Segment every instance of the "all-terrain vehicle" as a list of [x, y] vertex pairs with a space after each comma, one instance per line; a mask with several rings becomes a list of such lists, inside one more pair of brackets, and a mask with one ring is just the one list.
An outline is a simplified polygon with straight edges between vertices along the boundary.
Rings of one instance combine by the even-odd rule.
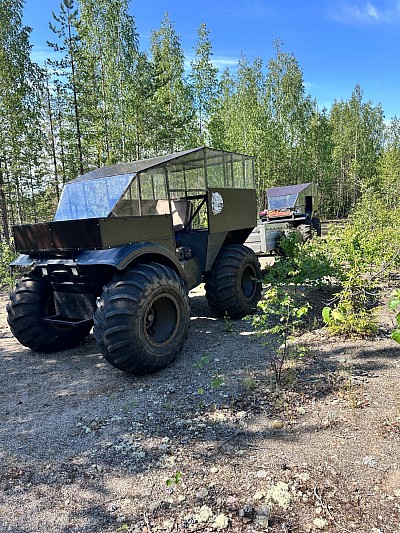
[[110, 364], [125, 372], [140, 374], [156, 370], [169, 364], [182, 348], [187, 336], [190, 318], [188, 291], [204, 281], [208, 304], [217, 315], [238, 318], [250, 313], [256, 306], [261, 296], [260, 267], [254, 252], [243, 244], [257, 223], [253, 159], [248, 156], [201, 147], [160, 157], [101, 168], [85, 174], [66, 184], [53, 221], [48, 223], [20, 225], [13, 228], [16, 249], [21, 253], [11, 265], [32, 269], [18, 281], [7, 306], [9, 324], [14, 335], [24, 345], [38, 352], [58, 351], [76, 346], [86, 337], [94, 325], [94, 335], [101, 353]]
[[267, 208], [259, 213], [259, 222], [245, 243], [257, 253], [269, 253], [275, 251], [279, 251], [281, 239], [293, 231], [299, 232], [302, 242], [312, 238], [313, 234], [321, 235], [321, 225], [317, 213], [318, 202], [316, 184], [310, 183], [301, 184], [267, 189]]

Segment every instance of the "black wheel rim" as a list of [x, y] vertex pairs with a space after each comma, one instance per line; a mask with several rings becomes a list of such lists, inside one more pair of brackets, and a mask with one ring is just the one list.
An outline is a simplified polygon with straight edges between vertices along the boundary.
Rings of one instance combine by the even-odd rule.
[[250, 265], [247, 265], [244, 269], [242, 274], [241, 283], [242, 294], [245, 299], [250, 300], [254, 295], [256, 291], [256, 276], [254, 268]]
[[174, 297], [170, 295], [160, 295], [153, 299], [147, 309], [144, 320], [145, 320], [145, 334], [148, 342], [154, 346], [159, 347], [167, 345], [174, 337], [178, 328], [180, 313], [178, 304]]

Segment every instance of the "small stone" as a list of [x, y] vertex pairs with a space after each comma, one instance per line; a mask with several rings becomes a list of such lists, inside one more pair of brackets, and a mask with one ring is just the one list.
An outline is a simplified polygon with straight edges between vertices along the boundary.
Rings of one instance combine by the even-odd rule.
[[400, 489], [396, 489], [394, 492], [394, 496], [396, 497], [400, 497]]
[[257, 500], [261, 500], [265, 496], [265, 492], [263, 491], [258, 491], [254, 494], [253, 499], [259, 501]]
[[254, 508], [252, 506], [248, 505], [247, 505], [240, 509], [238, 513], [241, 518], [253, 518], [255, 514]]
[[255, 523], [259, 526], [263, 528], [268, 529], [269, 521], [267, 516], [261, 515], [257, 515], [255, 521]]
[[180, 502], [180, 503], [186, 500], [186, 496], [182, 495], [179, 495], [178, 498], [178, 502]]
[[229, 520], [227, 516], [223, 514], [219, 514], [216, 518], [212, 526], [217, 529], [225, 529], [227, 528], [229, 524]]
[[279, 420], [275, 420], [271, 422], [271, 428], [274, 429], [282, 429], [283, 427], [283, 422]]
[[266, 478], [268, 474], [267, 471], [263, 470], [259, 470], [256, 474], [256, 477], [259, 478]]
[[167, 530], [168, 531], [172, 531], [172, 530], [174, 526], [174, 522], [171, 522], [173, 521], [167, 519], [163, 521], [163, 528]]
[[216, 467], [212, 467], [210, 470], [210, 472], [214, 474], [217, 473], [218, 473], [219, 469]]
[[372, 456], [365, 456], [362, 461], [363, 461], [363, 464], [368, 466], [370, 467], [374, 467], [376, 463], [376, 459]]
[[208, 496], [208, 490], [206, 488], [202, 488], [197, 491], [196, 494], [196, 498], [198, 499], [202, 499]]
[[322, 530], [323, 529], [328, 525], [328, 522], [324, 519], [320, 517], [318, 517], [313, 520], [313, 522], [314, 526], [318, 529]]
[[207, 505], [201, 507], [199, 512], [196, 516], [197, 521], [200, 523], [204, 523], [208, 521], [211, 517], [212, 515], [212, 511]]
[[260, 516], [264, 516], [268, 518], [269, 518], [270, 514], [270, 510], [268, 506], [264, 505], [258, 509], [257, 514]]

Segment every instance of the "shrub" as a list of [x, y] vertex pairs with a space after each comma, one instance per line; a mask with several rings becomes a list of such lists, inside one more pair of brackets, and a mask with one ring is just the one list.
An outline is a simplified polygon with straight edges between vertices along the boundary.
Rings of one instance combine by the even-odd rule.
[[399, 343], [400, 343], [400, 290], [396, 290], [392, 296], [389, 301], [389, 308], [394, 311], [396, 312], [396, 326], [394, 330], [392, 331], [391, 335], [394, 340]]
[[9, 265], [16, 255], [12, 248], [8, 244], [4, 243], [0, 243], [0, 286], [2, 287], [6, 286], [7, 287], [11, 287], [14, 283], [15, 279], [10, 270]]
[[374, 335], [377, 331], [377, 326], [375, 308], [377, 304], [381, 284], [389, 277], [392, 271], [400, 266], [400, 234], [396, 229], [400, 211], [398, 207], [388, 208], [384, 200], [374, 191], [368, 190], [354, 209], [344, 229], [333, 231], [329, 234], [327, 241], [333, 255], [342, 266], [341, 290], [337, 292], [331, 304], [323, 309], [323, 319], [333, 333], [340, 334]]

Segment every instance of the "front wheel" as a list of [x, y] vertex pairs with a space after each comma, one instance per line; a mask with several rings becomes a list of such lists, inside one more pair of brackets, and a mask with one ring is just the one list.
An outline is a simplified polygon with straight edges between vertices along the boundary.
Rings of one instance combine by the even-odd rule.
[[150, 263], [136, 266], [124, 274], [114, 276], [113, 280], [105, 286], [98, 303], [98, 307], [94, 316], [94, 335], [101, 352], [109, 363], [122, 371], [138, 375], [155, 371], [164, 367], [171, 363], [182, 349], [187, 336], [190, 319], [189, 299], [183, 280], [169, 267], [155, 263]]
[[212, 268], [205, 276], [205, 284], [206, 296], [209, 306], [217, 315], [222, 316], [226, 314], [231, 318], [241, 318], [254, 311], [261, 296], [262, 285], [261, 284], [261, 271], [259, 261], [252, 250], [243, 245], [232, 244], [221, 249], [216, 259]]
[[92, 327], [91, 321], [75, 325], [58, 325], [47, 322], [46, 318], [55, 315], [54, 294], [49, 280], [34, 271], [17, 281], [15, 288], [11, 291], [9, 302], [7, 306], [7, 317], [10, 328], [13, 334], [21, 344], [37, 352], [50, 352], [63, 350], [77, 346], [89, 334]]

